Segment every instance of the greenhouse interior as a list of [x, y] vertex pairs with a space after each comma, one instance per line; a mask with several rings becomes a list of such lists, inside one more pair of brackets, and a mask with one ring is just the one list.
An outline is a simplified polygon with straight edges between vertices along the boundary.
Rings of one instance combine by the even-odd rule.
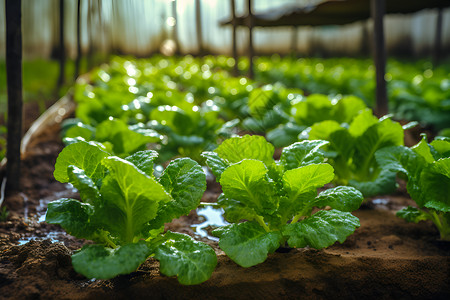
[[90, 0], [0, 0], [0, 299], [317, 299], [450, 299], [450, 1], [444, 0]]

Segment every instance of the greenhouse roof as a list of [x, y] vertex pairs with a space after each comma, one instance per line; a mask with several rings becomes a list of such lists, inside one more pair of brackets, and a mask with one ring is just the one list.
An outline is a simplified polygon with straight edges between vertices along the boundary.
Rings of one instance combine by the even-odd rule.
[[[253, 26], [260, 27], [300, 26], [343, 25], [370, 18], [370, 0], [328, 0], [315, 5], [299, 6], [294, 6], [290, 5], [266, 12], [253, 14]], [[413, 13], [424, 9], [433, 8], [441, 8], [450, 6], [450, 1], [446, 0], [398, 0], [394, 1], [386, 1], [386, 14]], [[247, 26], [249, 14], [236, 18], [236, 26]], [[221, 26], [228, 25], [232, 25], [232, 18], [221, 22]]]

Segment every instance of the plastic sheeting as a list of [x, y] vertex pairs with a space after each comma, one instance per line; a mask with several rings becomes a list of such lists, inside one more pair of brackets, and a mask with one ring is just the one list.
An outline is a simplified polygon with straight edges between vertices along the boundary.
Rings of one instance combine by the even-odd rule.
[[[109, 51], [114, 50], [122, 53], [145, 56], [158, 51], [165, 40], [173, 38], [174, 19], [171, 0], [82, 0], [82, 50], [86, 53], [90, 40], [97, 51]], [[294, 32], [297, 36], [295, 50], [301, 55], [325, 54], [330, 55], [358, 55], [369, 46], [371, 27], [370, 22], [358, 22], [353, 24], [342, 26], [331, 26], [316, 28], [303, 26]], [[25, 58], [49, 58], [58, 43], [58, 0], [22, 0], [23, 12], [23, 45]], [[437, 10], [426, 10], [409, 16], [401, 15], [385, 16], [386, 45], [389, 52], [400, 50], [419, 55], [429, 54], [434, 45], [435, 27]], [[204, 47], [207, 51], [216, 54], [231, 54], [231, 28], [218, 26], [220, 21], [230, 17], [230, 0], [201, 0], [201, 12], [202, 36]], [[195, 23], [195, 0], [177, 0], [176, 23], [180, 53], [197, 53], [198, 47]], [[254, 46], [257, 53], [289, 53], [292, 49], [292, 40], [293, 28], [255, 28], [254, 33]], [[65, 41], [69, 56], [74, 57], [76, 46], [76, 0], [65, 1]], [[255, 12], [263, 12], [285, 5], [318, 2], [303, 0], [253, 0]], [[443, 20], [443, 52], [450, 49], [450, 9], [445, 9]], [[238, 50], [241, 55], [246, 51], [248, 35], [246, 28], [238, 29]], [[5, 26], [4, 21], [0, 23], [0, 58], [5, 56]], [[242, 16], [246, 11], [246, 0], [236, 0], [237, 14]], [[5, 21], [4, 0], [0, 0], [0, 19]], [[89, 36], [88, 25], [91, 29]]]

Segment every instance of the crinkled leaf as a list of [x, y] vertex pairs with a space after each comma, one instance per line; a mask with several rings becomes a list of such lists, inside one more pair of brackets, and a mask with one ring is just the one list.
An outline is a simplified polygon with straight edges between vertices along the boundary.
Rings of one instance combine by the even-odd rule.
[[414, 207], [408, 206], [408, 207], [401, 209], [403, 210], [398, 211], [396, 215], [401, 218], [405, 219], [408, 222], [412, 222], [417, 223], [421, 221], [427, 220], [429, 219], [429, 215], [423, 211], [420, 210]]
[[427, 168], [425, 168], [421, 175], [421, 180], [420, 185], [422, 189], [423, 201], [425, 207], [445, 212], [450, 212], [450, 158], [444, 158], [438, 160]]
[[254, 209], [251, 208], [244, 204], [239, 201], [225, 197], [223, 193], [218, 197], [217, 202], [224, 210], [224, 216], [227, 221], [233, 223], [237, 223], [242, 220], [246, 220], [249, 221], [254, 220], [258, 216]]
[[361, 182], [353, 179], [349, 180], [349, 185], [359, 190], [365, 197], [369, 197], [377, 195], [389, 194], [395, 191], [396, 187], [396, 172], [386, 169], [382, 169], [376, 179], [371, 181], [367, 181]]
[[357, 115], [351, 123], [349, 129], [349, 133], [354, 137], [358, 137], [362, 135], [368, 128], [377, 123], [378, 123], [378, 118], [373, 115], [372, 110], [368, 109], [366, 109], [361, 112], [361, 113]]
[[276, 148], [283, 147], [290, 145], [298, 140], [298, 135], [307, 127], [303, 126], [299, 126], [291, 122], [279, 125], [274, 129], [267, 132], [266, 135], [267, 140], [271, 142]]
[[327, 95], [319, 94], [311, 94], [304, 100], [294, 105], [294, 116], [298, 124], [303, 125], [311, 126], [315, 123], [320, 122], [324, 120], [332, 119], [333, 113], [333, 106], [330, 100]]
[[125, 159], [133, 164], [139, 169], [147, 175], [151, 177], [153, 177], [153, 169], [154, 163], [153, 163], [158, 156], [157, 152], [153, 150], [146, 150], [142, 151], [139, 151], [130, 156], [126, 157]]
[[262, 118], [269, 109], [274, 106], [277, 102], [277, 98], [274, 94], [273, 89], [271, 85], [267, 85], [260, 88], [256, 88], [251, 91], [249, 95], [248, 105], [250, 113], [253, 117], [258, 118]]
[[151, 112], [150, 118], [166, 125], [172, 129], [176, 133], [182, 135], [188, 135], [192, 134], [193, 129], [195, 129], [194, 123], [190, 116], [182, 109], [176, 106], [160, 106]]
[[102, 159], [109, 155], [108, 153], [100, 149], [99, 147], [87, 142], [81, 141], [69, 145], [64, 148], [59, 155], [56, 161], [54, 175], [55, 179], [63, 183], [69, 182], [68, 168], [71, 164], [85, 171], [85, 174], [95, 182], [104, 176], [106, 168], [101, 163]]
[[251, 160], [245, 159], [239, 163], [232, 165], [225, 170], [222, 174], [220, 181], [224, 194], [228, 198], [234, 199], [255, 210], [260, 215], [272, 212], [276, 207], [276, 199], [273, 185], [268, 180], [267, 174], [268, 170], [262, 162], [257, 160]]
[[233, 224], [214, 230], [212, 233], [220, 238], [219, 243], [220, 248], [236, 263], [243, 267], [248, 267], [256, 265], [265, 261], [269, 253], [273, 253], [280, 245], [282, 238], [281, 232], [279, 231], [267, 232], [258, 224], [254, 222], [245, 222], [243, 223]]
[[322, 207], [329, 206], [334, 209], [346, 212], [351, 212], [359, 208], [364, 199], [363, 195], [356, 189], [352, 187], [344, 186], [340, 186], [338, 187], [332, 188], [321, 192], [314, 201], [314, 206], [322, 208]]
[[141, 241], [140, 242], [127, 244], [116, 249], [106, 248], [101, 245], [86, 245], [78, 252], [72, 255], [72, 263], [75, 270], [88, 278], [105, 279], [110, 279], [118, 275], [124, 274], [128, 274], [136, 270], [147, 258], [152, 253], [151, 250], [145, 242]]
[[376, 151], [376, 159], [380, 167], [384, 170], [402, 173], [408, 177], [407, 186], [407, 190], [411, 197], [419, 206], [423, 207], [422, 194], [422, 189], [420, 185], [421, 175], [422, 171], [427, 165], [423, 157], [419, 155], [409, 148], [402, 146], [387, 147]]
[[375, 157], [374, 155], [377, 150], [385, 147], [394, 146], [399, 146], [403, 145], [403, 139], [404, 137], [403, 130], [400, 124], [389, 119], [385, 119], [370, 127], [359, 137], [357, 139], [355, 143], [355, 148], [354, 162], [356, 169], [365, 172], [376, 165]]
[[339, 123], [350, 123], [353, 119], [353, 118], [359, 114], [359, 112], [367, 108], [366, 105], [362, 99], [355, 96], [347, 96], [339, 100], [335, 105], [335, 110], [334, 115], [336, 119]]
[[353, 157], [355, 149], [355, 142], [356, 142], [355, 138], [351, 135], [347, 129], [342, 128], [331, 133], [329, 137], [330, 145], [334, 151], [338, 153], [340, 159], [344, 161], [346, 166], [350, 163], [349, 160]]
[[431, 142], [430, 145], [435, 149], [438, 154], [438, 157], [435, 158], [437, 159], [450, 156], [450, 138], [437, 138]]
[[45, 221], [50, 224], [58, 224], [70, 234], [77, 237], [77, 238], [92, 239], [96, 229], [91, 223], [90, 219], [94, 213], [94, 207], [89, 204], [80, 202], [80, 201], [73, 199], [63, 198], [58, 200], [49, 202]]
[[329, 183], [334, 177], [333, 167], [328, 164], [312, 164], [300, 168], [289, 170], [285, 172], [282, 179], [283, 187], [286, 192], [287, 199], [280, 204], [283, 210], [289, 209], [293, 214], [298, 213], [306, 208], [312, 208], [312, 201], [317, 194], [317, 188], [322, 187], [327, 183]]
[[72, 126], [68, 129], [67, 130], [64, 135], [65, 138], [72, 138], [81, 137], [85, 139], [86, 140], [91, 140], [94, 135], [96, 130], [94, 127], [79, 122]]
[[180, 283], [186, 285], [199, 284], [209, 279], [217, 263], [217, 258], [213, 249], [209, 246], [203, 243], [199, 242], [184, 234], [168, 232], [164, 236], [164, 241], [159, 244], [155, 249], [155, 258], [160, 261], [160, 272], [168, 276], [177, 276]]
[[435, 161], [435, 159], [432, 154], [431, 151], [430, 146], [429, 146], [425, 137], [423, 137], [419, 143], [412, 147], [410, 148], [425, 159], [426, 163], [431, 163]]
[[316, 249], [321, 249], [329, 246], [338, 241], [342, 244], [348, 236], [351, 235], [360, 224], [359, 219], [348, 212], [342, 212], [334, 209], [329, 211], [325, 210], [319, 211], [312, 216], [296, 223], [287, 224], [283, 229], [283, 235], [288, 237], [287, 242], [290, 247], [300, 247], [298, 248], [309, 246]]
[[220, 157], [217, 153], [213, 152], [202, 152], [202, 157], [206, 158], [206, 163], [207, 165], [215, 176], [217, 181], [219, 181], [222, 173], [229, 165], [230, 164]]
[[311, 164], [323, 162], [324, 157], [319, 148], [329, 143], [327, 141], [319, 140], [311, 140], [309, 141], [304, 141], [295, 143], [283, 149], [280, 159], [280, 163], [284, 166], [285, 170], [289, 170]]
[[123, 121], [118, 119], [111, 120], [106, 120], [101, 123], [97, 126], [96, 139], [101, 142], [108, 141], [113, 145], [113, 150], [116, 155], [126, 156], [138, 151], [142, 149], [146, 144], [159, 141], [159, 137], [145, 135], [134, 131], [128, 128], [127, 124]]
[[333, 120], [326, 120], [319, 123], [315, 123], [315, 124], [311, 126], [311, 130], [309, 132], [309, 140], [329, 140], [331, 134], [336, 131], [343, 129], [339, 123]]
[[98, 189], [92, 179], [87, 176], [83, 170], [71, 164], [68, 168], [69, 182], [79, 191], [82, 201], [94, 205], [100, 198], [100, 194]]
[[103, 182], [100, 192], [103, 198], [102, 221], [108, 225], [108, 231], [118, 234], [123, 242], [131, 242], [135, 236], [137, 236], [145, 224], [156, 217], [157, 210], [160, 202], [164, 203], [171, 200], [171, 196], [165, 191], [163, 186], [152, 178], [146, 175], [129, 162], [117, 157], [109, 157], [103, 160], [103, 164], [108, 168], [110, 172]]
[[259, 160], [263, 162], [268, 166], [274, 162], [273, 157], [274, 152], [274, 148], [272, 144], [268, 143], [264, 137], [255, 135], [251, 136], [250, 135], [246, 135], [242, 137], [234, 137], [226, 140], [214, 151], [223, 159], [225, 159], [231, 163], [236, 163], [244, 159], [252, 159]]
[[158, 223], [160, 227], [166, 223], [170, 222], [175, 218], [189, 214], [189, 212], [197, 207], [206, 188], [206, 176], [199, 164], [190, 158], [180, 158], [174, 160], [167, 166], [159, 180], [159, 182], [172, 197], [170, 201], [163, 204], [160, 204], [156, 218], [152, 222], [153, 226]]

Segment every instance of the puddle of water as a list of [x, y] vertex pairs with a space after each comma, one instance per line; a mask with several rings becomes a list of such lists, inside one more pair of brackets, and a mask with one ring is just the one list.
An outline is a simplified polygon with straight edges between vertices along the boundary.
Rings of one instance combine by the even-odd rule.
[[219, 239], [209, 234], [209, 233], [206, 229], [207, 227], [211, 227], [215, 228], [224, 226], [230, 224], [224, 220], [223, 215], [224, 212], [222, 208], [215, 207], [215, 205], [205, 205], [205, 207], [197, 209], [197, 214], [206, 218], [205, 222], [198, 224], [191, 225], [192, 227], [196, 233], [196, 234], [214, 241], [219, 241]]
[[[56, 200], [62, 198], [67, 198], [74, 197], [74, 194], [78, 193], [77, 189], [70, 184], [65, 184], [66, 189], [58, 192], [53, 193], [51, 197], [44, 198], [39, 200], [39, 205], [36, 206], [36, 219], [32, 217], [33, 221], [37, 221], [39, 223], [45, 222], [46, 215], [48, 203]], [[54, 231], [50, 231], [46, 236], [42, 237], [36, 236], [32, 236], [24, 237], [18, 240], [19, 245], [23, 245], [32, 240], [40, 240], [49, 239], [53, 242], [60, 242], [59, 234], [60, 236], [62, 232]], [[24, 193], [20, 193], [20, 194], [24, 200], [24, 220], [26, 223], [29, 219], [28, 198]]]
[[18, 240], [18, 245], [23, 245], [31, 241], [32, 240], [42, 240], [49, 239], [53, 242], [60, 242], [58, 235], [62, 233], [58, 232], [52, 232], [54, 231], [47, 233], [47, 236], [43, 237], [38, 237], [34, 236], [28, 237], [24, 237]]
[[384, 205], [384, 206], [388, 204], [389, 202], [389, 200], [387, 199], [375, 199], [371, 201], [373, 202], [372, 203], [376, 205]]

